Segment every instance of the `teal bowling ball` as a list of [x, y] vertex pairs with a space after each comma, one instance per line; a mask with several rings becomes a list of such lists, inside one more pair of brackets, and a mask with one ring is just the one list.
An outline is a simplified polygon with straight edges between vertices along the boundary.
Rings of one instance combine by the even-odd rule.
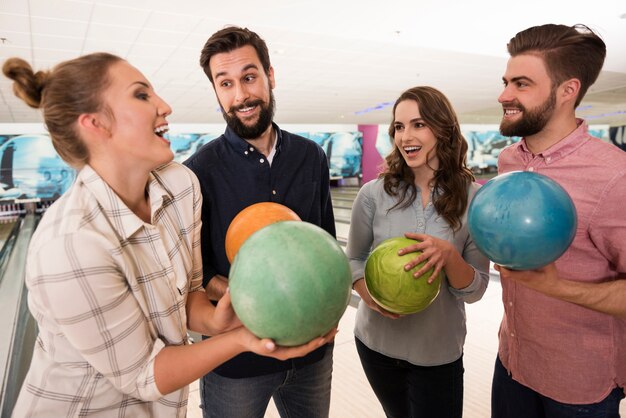
[[470, 205], [468, 215], [468, 225], [471, 236], [479, 250], [493, 262], [513, 270], [530, 270], [540, 268], [556, 260], [565, 252], [572, 242], [576, 234], [577, 217], [575, 207], [569, 195], [558, 183], [546, 176], [537, 173], [524, 171], [514, 171], [494, 177], [478, 190]]
[[259, 338], [272, 338], [278, 345], [289, 346], [300, 345], [325, 334], [337, 325], [348, 305], [351, 295], [352, 277], [348, 259], [334, 237], [318, 226], [303, 221], [281, 221], [262, 228], [250, 235], [239, 249], [230, 270], [229, 285], [233, 309], [243, 324]]

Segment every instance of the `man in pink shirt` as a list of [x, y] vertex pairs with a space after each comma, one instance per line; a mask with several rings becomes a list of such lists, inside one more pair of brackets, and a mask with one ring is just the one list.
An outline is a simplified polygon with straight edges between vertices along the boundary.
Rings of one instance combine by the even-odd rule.
[[575, 117], [575, 110], [601, 70], [606, 53], [605, 43], [585, 25], [571, 27], [549, 24], [520, 31], [507, 45], [510, 57], [503, 80], [504, 89], [498, 100], [503, 105], [503, 117], [500, 128], [502, 135], [524, 137], [521, 141], [503, 150], [499, 158], [499, 173], [521, 170], [537, 172], [551, 177], [567, 190], [576, 205], [578, 224], [575, 239], [565, 254], [552, 264], [533, 271], [513, 271], [497, 265], [501, 278], [505, 311], [499, 334], [499, 348], [492, 388], [492, 418], [619, 417], [619, 402], [623, 399], [626, 382], [626, 211], [623, 206], [626, 195], [626, 152], [587, 134], [587, 123]]

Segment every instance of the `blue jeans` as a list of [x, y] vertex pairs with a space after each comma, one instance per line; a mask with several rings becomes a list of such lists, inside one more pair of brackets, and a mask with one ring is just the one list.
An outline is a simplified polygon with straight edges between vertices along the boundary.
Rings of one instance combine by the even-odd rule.
[[496, 358], [492, 387], [492, 418], [619, 418], [619, 403], [624, 397], [624, 389], [617, 387], [603, 400], [597, 403], [578, 405], [561, 403], [544, 396], [533, 390], [515, 381], [508, 373], [502, 364], [499, 358]]
[[283, 418], [325, 418], [329, 416], [333, 349], [328, 349], [323, 359], [317, 362], [297, 369], [293, 368], [283, 372], [247, 378], [234, 379], [221, 376], [215, 373], [209, 373], [200, 380], [200, 389], [202, 402], [203, 418], [263, 418], [269, 402], [273, 398], [278, 411]]
[[431, 418], [458, 418], [462, 417], [463, 399], [463, 377], [464, 371], [462, 357], [451, 363], [438, 366], [427, 367], [414, 365], [406, 361], [388, 357], [370, 349], [355, 337], [357, 350], [366, 376], [385, 413], [388, 418], [406, 418], [410, 417]]

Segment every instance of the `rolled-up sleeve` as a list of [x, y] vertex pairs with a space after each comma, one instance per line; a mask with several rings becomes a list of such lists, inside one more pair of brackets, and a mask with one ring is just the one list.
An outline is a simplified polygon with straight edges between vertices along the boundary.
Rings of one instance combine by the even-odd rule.
[[29, 302], [37, 314], [39, 321], [49, 325], [43, 329], [65, 338], [55, 338], [55, 351], [50, 353], [58, 364], [74, 363], [76, 367], [90, 369], [101, 374], [119, 391], [139, 399], [149, 401], [157, 400], [163, 396], [157, 388], [154, 376], [154, 363], [156, 356], [165, 344], [154, 336], [146, 316], [139, 305], [122, 271], [114, 261], [104, 239], [96, 234], [74, 234], [59, 237], [49, 241], [36, 252], [28, 255], [32, 258], [27, 274], [27, 282], [29, 286]]
[[[481, 299], [485, 292], [489, 281], [489, 272], [481, 270], [472, 265], [474, 272], [474, 276], [472, 282], [467, 287], [460, 289], [456, 289], [450, 286], [449, 289], [453, 295], [467, 303], [474, 303]], [[471, 264], [467, 259], [466, 261], [471, 265]]]
[[466, 239], [463, 248], [457, 248], [465, 262], [469, 264], [474, 270], [474, 277], [472, 282], [467, 287], [460, 289], [456, 289], [450, 286], [449, 287], [451, 293], [462, 300], [467, 303], [473, 303], [481, 299], [487, 288], [489, 281], [489, 261], [487, 257], [480, 252], [471, 236], [467, 230], [467, 225], [462, 228], [466, 236]]

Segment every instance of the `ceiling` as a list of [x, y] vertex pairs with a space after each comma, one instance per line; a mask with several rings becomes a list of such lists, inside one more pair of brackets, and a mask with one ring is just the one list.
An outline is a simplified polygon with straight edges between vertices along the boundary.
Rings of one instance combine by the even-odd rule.
[[[595, 124], [626, 125], [626, 3], [622, 0], [585, 1], [575, 0], [527, 0], [523, 2], [424, 0], [269, 0], [265, 1], [167, 0], [0, 0], [0, 61], [17, 55], [34, 64], [36, 70], [49, 68], [61, 61], [95, 51], [108, 51], [124, 57], [146, 75], [157, 91], [173, 108], [170, 123], [223, 123], [211, 85], [198, 64], [200, 51], [207, 38], [215, 31], [229, 24], [245, 26], [257, 32], [267, 41], [276, 78], [277, 122], [292, 124], [387, 124], [390, 119], [390, 105], [404, 89], [417, 85], [431, 85], [443, 91], [452, 101], [463, 124], [499, 123], [501, 112], [497, 99], [502, 87], [501, 78], [507, 62], [506, 43], [517, 32], [530, 26], [546, 23], [586, 24], [599, 32], [607, 44], [608, 53], [603, 72], [578, 109], [578, 115]], [[9, 79], [0, 76], [0, 123], [41, 122], [41, 115], [13, 96]]]

